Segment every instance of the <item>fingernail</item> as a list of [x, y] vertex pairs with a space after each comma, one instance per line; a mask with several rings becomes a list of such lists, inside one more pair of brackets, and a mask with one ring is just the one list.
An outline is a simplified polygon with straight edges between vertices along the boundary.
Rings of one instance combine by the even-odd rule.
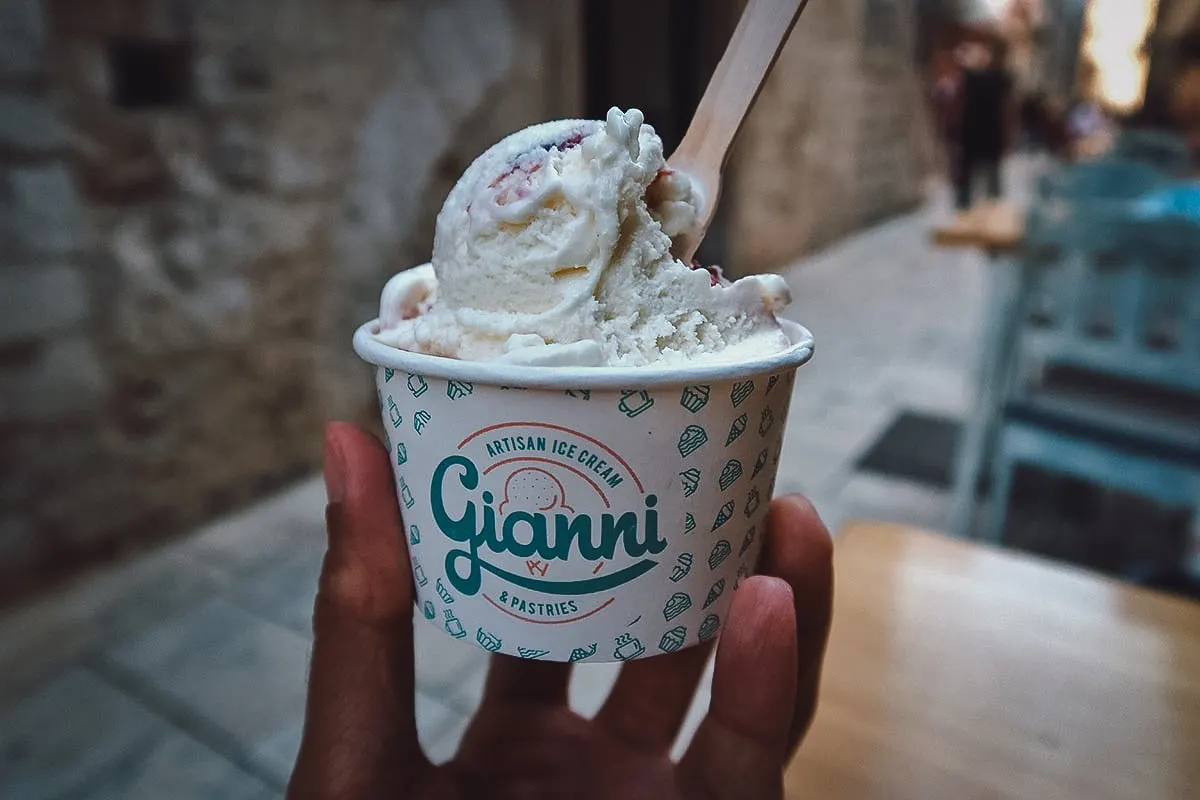
[[345, 463], [339, 443], [333, 435], [330, 426], [326, 426], [324, 440], [324, 477], [327, 493], [327, 499], [330, 504], [336, 504], [344, 501], [346, 488]]

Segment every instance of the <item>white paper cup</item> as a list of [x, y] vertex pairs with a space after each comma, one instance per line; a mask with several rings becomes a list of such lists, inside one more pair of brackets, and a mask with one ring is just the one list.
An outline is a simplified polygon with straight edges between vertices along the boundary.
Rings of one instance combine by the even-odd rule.
[[790, 321], [782, 324], [794, 344], [783, 352], [736, 364], [670, 368], [526, 367], [456, 360], [396, 350], [373, 339], [376, 321], [359, 328], [353, 341], [358, 355], [376, 367], [379, 397], [415, 578], [419, 614], [451, 636], [473, 642], [487, 650], [532, 659], [599, 662], [647, 657], [699, 644], [717, 636], [739, 582], [752, 571], [760, 552], [765, 514], [772, 495], [796, 368], [810, 359], [814, 342], [808, 331]]

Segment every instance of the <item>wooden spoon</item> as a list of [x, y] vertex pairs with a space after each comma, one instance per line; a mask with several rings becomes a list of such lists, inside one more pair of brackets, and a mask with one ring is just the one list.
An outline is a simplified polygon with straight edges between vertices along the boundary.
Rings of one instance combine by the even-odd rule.
[[673, 241], [673, 251], [677, 258], [690, 264], [713, 218], [720, 191], [721, 173], [733, 142], [781, 48], [809, 0], [749, 0], [729, 43], [698, 106], [690, 125], [679, 146], [667, 161], [672, 170], [688, 175], [698, 195], [698, 216], [692, 228], [678, 235]]

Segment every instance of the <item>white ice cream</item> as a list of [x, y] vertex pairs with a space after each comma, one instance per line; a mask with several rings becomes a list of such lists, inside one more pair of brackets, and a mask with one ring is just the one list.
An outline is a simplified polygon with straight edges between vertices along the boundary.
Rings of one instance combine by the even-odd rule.
[[623, 113], [613, 108], [605, 121], [565, 120], [536, 125], [510, 135], [476, 159], [451, 192], [437, 220], [432, 264], [400, 273], [383, 289], [378, 340], [396, 347], [463, 359], [546, 365], [663, 366], [679, 362], [739, 360], [784, 349], [790, 344], [774, 315], [790, 302], [790, 293], [780, 276], [766, 275], [716, 283], [707, 269], [693, 269], [670, 256], [671, 237], [690, 226], [697, 210], [691, 183], [683, 175], [666, 171], [661, 140], [636, 109]]

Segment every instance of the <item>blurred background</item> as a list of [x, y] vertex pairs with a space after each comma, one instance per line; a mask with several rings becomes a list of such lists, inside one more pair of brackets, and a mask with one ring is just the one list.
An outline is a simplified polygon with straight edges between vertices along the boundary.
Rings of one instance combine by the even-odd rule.
[[[435, 213], [469, 161], [509, 131], [552, 117], [602, 117], [609, 106], [640, 107], [671, 149], [680, 137], [744, 5], [732, 0], [2, 0], [0, 21], [0, 798], [280, 797], [298, 744], [312, 596], [322, 551], [321, 424], [331, 417], [378, 425], [371, 376], [348, 346], [353, 328], [376, 314], [379, 290], [391, 274], [429, 259]], [[738, 140], [718, 218], [700, 255], [734, 275], [783, 271], [797, 298], [788, 314], [816, 332], [819, 353], [798, 381], [777, 490], [808, 493], [835, 533], [850, 519], [882, 520], [991, 543], [1193, 600], [1200, 561], [1195, 510], [1200, 494], [1200, 237], [1200, 192], [1192, 180], [1200, 151], [1200, 0], [814, 0], [795, 29]], [[422, 740], [443, 757], [451, 752], [482, 685], [483, 656], [433, 633], [417, 657]], [[581, 670], [572, 700], [594, 710], [614, 672]]]

